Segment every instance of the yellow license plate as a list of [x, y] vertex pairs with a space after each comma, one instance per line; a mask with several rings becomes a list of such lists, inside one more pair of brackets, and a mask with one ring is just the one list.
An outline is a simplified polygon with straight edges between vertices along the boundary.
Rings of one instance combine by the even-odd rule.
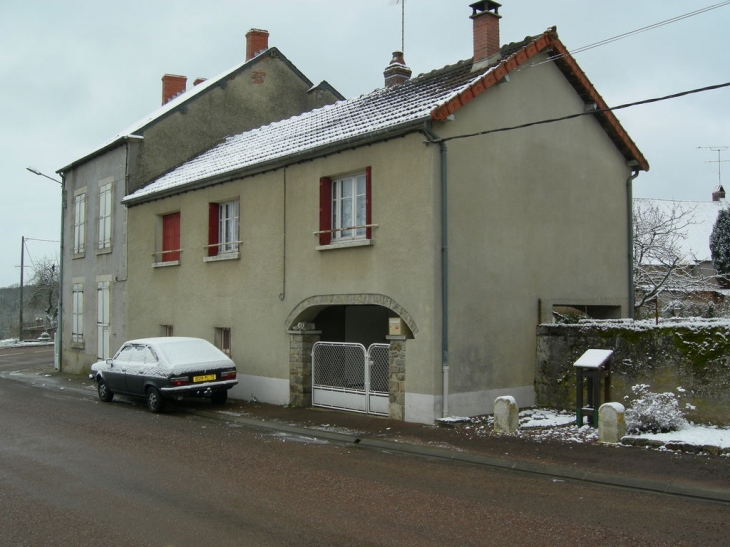
[[207, 375], [195, 376], [193, 378], [193, 382], [195, 383], [200, 382], [211, 381], [216, 379], [216, 375], [214, 374], [209, 374], [211, 375]]

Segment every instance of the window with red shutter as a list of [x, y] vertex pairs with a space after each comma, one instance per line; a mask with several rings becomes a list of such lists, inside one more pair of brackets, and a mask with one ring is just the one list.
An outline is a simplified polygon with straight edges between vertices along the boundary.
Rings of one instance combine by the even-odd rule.
[[161, 258], [163, 262], [180, 261], [180, 212], [168, 214], [163, 216], [162, 221], [162, 256]]

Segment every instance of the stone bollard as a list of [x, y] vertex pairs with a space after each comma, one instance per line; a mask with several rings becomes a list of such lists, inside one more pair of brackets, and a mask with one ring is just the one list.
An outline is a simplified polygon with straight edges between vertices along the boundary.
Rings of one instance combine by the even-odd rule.
[[621, 438], [625, 436], [627, 429], [625, 419], [625, 409], [622, 404], [614, 402], [609, 402], [600, 406], [599, 411], [599, 442], [616, 444], [620, 442]]
[[496, 398], [494, 405], [494, 432], [510, 434], [515, 433], [519, 427], [519, 414], [517, 404], [514, 398], [510, 396], [504, 396]]

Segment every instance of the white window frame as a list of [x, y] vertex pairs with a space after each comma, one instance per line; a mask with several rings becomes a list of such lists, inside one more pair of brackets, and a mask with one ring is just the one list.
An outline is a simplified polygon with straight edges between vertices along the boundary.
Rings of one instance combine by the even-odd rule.
[[83, 254], [85, 251], [85, 237], [86, 195], [85, 192], [79, 194], [74, 197], [74, 204], [75, 208], [74, 215], [74, 227], [73, 254]]
[[111, 248], [112, 228], [112, 181], [99, 185], [99, 205], [98, 228], [98, 248], [101, 250]]
[[332, 202], [331, 206], [332, 218], [332, 242], [338, 242], [366, 238], [367, 228], [366, 214], [367, 184], [366, 172], [356, 174], [338, 178], [332, 180]]
[[84, 333], [84, 288], [83, 283], [73, 283], [72, 294], [72, 343], [83, 344], [84, 340], [83, 331]]
[[110, 325], [111, 317], [110, 308], [111, 304], [110, 285], [110, 281], [106, 280], [97, 280], [97, 357], [100, 359], [107, 359], [111, 357], [110, 350]]
[[218, 255], [229, 255], [239, 252], [239, 200], [233, 200], [224, 202], [218, 204]]

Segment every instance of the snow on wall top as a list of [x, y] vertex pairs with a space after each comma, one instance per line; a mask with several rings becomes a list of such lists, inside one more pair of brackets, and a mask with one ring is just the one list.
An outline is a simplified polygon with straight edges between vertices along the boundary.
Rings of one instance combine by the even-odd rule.
[[471, 73], [472, 61], [467, 60], [418, 77], [398, 85], [378, 89], [372, 92], [230, 137], [217, 146], [182, 165], [125, 198], [124, 203], [132, 203], [175, 191], [198, 181], [271, 162], [309, 153], [321, 148], [387, 131], [403, 125], [416, 124], [429, 120], [433, 110], [466, 88], [493, 68]]
[[634, 198], [635, 205], [642, 206], [652, 206], [669, 215], [674, 207], [687, 213], [689, 221], [688, 225], [684, 230], [684, 237], [680, 238], [678, 242], [683, 255], [691, 259], [701, 262], [711, 262], [711, 255], [709, 245], [710, 236], [720, 210], [729, 206], [727, 200], [701, 202], [697, 201], [682, 201], [645, 198]]

